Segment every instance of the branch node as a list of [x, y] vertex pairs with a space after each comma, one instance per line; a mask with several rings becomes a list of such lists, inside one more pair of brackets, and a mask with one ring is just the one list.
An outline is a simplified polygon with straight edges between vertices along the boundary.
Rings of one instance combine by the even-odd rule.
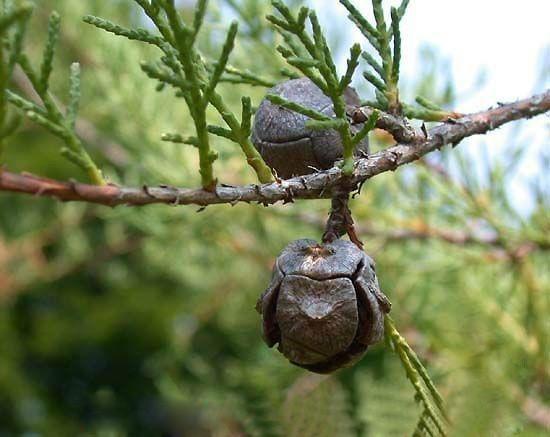
[[158, 199], [159, 198], [150, 192], [151, 188], [148, 186], [144, 184], [142, 187], [142, 191], [149, 197], [154, 199]]
[[283, 204], [285, 205], [289, 203], [294, 203], [294, 196], [295, 196], [291, 186], [287, 186], [286, 188], [285, 186], [285, 190], [287, 194], [287, 196], [283, 200]]
[[427, 129], [426, 124], [423, 122], [421, 126], [421, 130], [424, 136], [424, 138], [426, 141], [429, 137], [429, 135]]

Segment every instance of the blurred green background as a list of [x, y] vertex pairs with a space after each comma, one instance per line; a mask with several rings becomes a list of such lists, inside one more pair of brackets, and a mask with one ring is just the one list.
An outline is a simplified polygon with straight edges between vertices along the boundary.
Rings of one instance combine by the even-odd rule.
[[[420, 412], [399, 361], [387, 345], [374, 346], [359, 364], [330, 376], [317, 376], [295, 367], [263, 344], [254, 303], [269, 281], [273, 259], [290, 240], [307, 237], [319, 239], [330, 201], [304, 201], [267, 208], [255, 205], [213, 206], [199, 213], [192, 207], [109, 208], [82, 204], [63, 204], [50, 200], [1, 193], [0, 198], [0, 436], [403, 436], [412, 433]], [[367, 252], [375, 258], [381, 286], [394, 304], [392, 314], [398, 327], [426, 364], [447, 402], [456, 436], [542, 436], [550, 425], [550, 384], [548, 362], [550, 262], [549, 174], [535, 174], [529, 182], [534, 208], [526, 212], [507, 193], [507, 176], [515, 171], [529, 145], [517, 132], [498, 159], [488, 158], [481, 146], [474, 157], [456, 148], [368, 182], [351, 206]], [[145, 25], [132, 1], [99, 1], [41, 0], [37, 5], [25, 49], [34, 60], [40, 59], [49, 13], [55, 8], [62, 16], [62, 36], [54, 71], [53, 94], [66, 101], [69, 63], [79, 60], [83, 69], [83, 97], [79, 133], [112, 182], [130, 185], [166, 183], [181, 186], [199, 185], [196, 154], [183, 146], [159, 141], [162, 132], [193, 133], [184, 103], [167, 90], [159, 93], [138, 67], [140, 60], [154, 57], [153, 49], [103, 33], [81, 22], [81, 15], [92, 13], [126, 25]], [[276, 40], [262, 18], [269, 9], [267, 1], [211, 1], [207, 27], [200, 44], [205, 54], [216, 53], [230, 16], [241, 19], [241, 35], [231, 63], [279, 80], [280, 59], [272, 54]], [[3, 161], [11, 171], [27, 171], [59, 179], [85, 179], [78, 169], [59, 156], [59, 140], [27, 121], [8, 145]], [[452, 109], [455, 99], [444, 65], [432, 51], [424, 50], [424, 76], [405, 81], [404, 96], [418, 91]], [[240, 184], [255, 180], [236, 146], [216, 138], [213, 143], [221, 156], [214, 167], [221, 182]], [[250, 95], [257, 106], [266, 90], [229, 84], [222, 87], [226, 101], [238, 108], [241, 95]], [[389, 144], [390, 139], [378, 131], [373, 139], [375, 149]], [[27, 94], [28, 85], [19, 73], [12, 86]]]

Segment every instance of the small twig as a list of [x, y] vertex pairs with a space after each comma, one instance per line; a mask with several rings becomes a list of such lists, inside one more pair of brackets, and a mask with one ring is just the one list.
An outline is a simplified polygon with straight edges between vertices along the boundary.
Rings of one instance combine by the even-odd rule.
[[334, 191], [331, 203], [331, 209], [326, 224], [325, 231], [322, 238], [323, 242], [328, 243], [332, 242], [340, 238], [347, 233], [351, 241], [361, 249], [363, 249], [363, 244], [358, 237], [354, 227], [354, 223], [349, 205], [349, 197], [350, 189], [348, 188], [339, 187], [339, 189]]
[[385, 321], [385, 325], [386, 335], [393, 346], [401, 361], [407, 376], [414, 388], [418, 398], [423, 405], [425, 414], [433, 421], [442, 436], [447, 436], [446, 430], [449, 423], [448, 415], [445, 409], [442, 398], [430, 377], [427, 371], [415, 353], [397, 329], [391, 317], [386, 316]]

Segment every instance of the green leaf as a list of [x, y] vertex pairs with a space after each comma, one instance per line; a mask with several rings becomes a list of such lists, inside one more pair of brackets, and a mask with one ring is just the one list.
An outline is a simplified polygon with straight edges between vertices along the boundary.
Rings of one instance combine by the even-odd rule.
[[272, 15], [266, 15], [266, 20], [279, 27], [288, 31], [292, 31], [293, 27], [289, 24], [283, 20], [279, 18]]
[[360, 44], [354, 44], [350, 50], [350, 57], [347, 62], [347, 68], [345, 73], [340, 82], [339, 86], [341, 93], [344, 93], [346, 89], [350, 84], [352, 80], [353, 75], [359, 64], [359, 57], [362, 51]]
[[74, 63], [71, 65], [70, 76], [70, 96], [69, 103], [67, 107], [66, 118], [67, 123], [72, 130], [74, 131], [76, 123], [79, 107], [81, 96], [81, 80], [80, 63]]
[[294, 24], [296, 23], [289, 8], [282, 2], [278, 0], [273, 0], [272, 3], [273, 7], [286, 19], [288, 23], [292, 23]]
[[205, 17], [208, 0], [198, 0], [194, 10], [193, 27], [193, 39], [195, 39], [201, 28]]
[[79, 167], [83, 168], [84, 169], [86, 168], [88, 164], [86, 160], [78, 153], [75, 152], [67, 147], [64, 147], [60, 149], [60, 151], [61, 155]]
[[114, 34], [118, 36], [122, 36], [130, 40], [135, 40], [147, 43], [161, 48], [165, 48], [165, 43], [162, 38], [151, 33], [145, 29], [131, 29], [125, 28], [117, 24], [99, 17], [89, 15], [83, 16], [83, 21], [98, 28]]
[[20, 109], [24, 111], [32, 111], [40, 114], [47, 117], [47, 113], [43, 108], [32, 102], [28, 100], [9, 90], [6, 90], [6, 96], [9, 102]]
[[212, 125], [208, 125], [208, 132], [218, 136], [223, 137], [232, 141], [237, 142], [238, 142], [238, 140], [234, 134], [233, 131], [219, 126]]
[[383, 81], [381, 80], [372, 73], [368, 71], [364, 71], [366, 72], [363, 72], [363, 76], [373, 85], [381, 92], [384, 93], [387, 91], [387, 88]]
[[62, 126], [60, 126], [46, 117], [40, 113], [31, 110], [26, 112], [27, 117], [32, 121], [40, 125], [48, 130], [53, 134], [65, 140], [68, 136], [66, 129]]
[[303, 106], [297, 103], [291, 101], [284, 98], [279, 95], [273, 94], [269, 94], [265, 97], [272, 103], [293, 111], [307, 116], [315, 120], [322, 121], [328, 121], [332, 123], [333, 119], [315, 110], [308, 107]]
[[0, 17], [0, 34], [4, 33], [13, 25], [18, 22], [26, 21], [32, 12], [33, 10], [33, 5], [29, 3], [26, 3], [18, 8], [5, 14]]
[[248, 137], [251, 133], [252, 115], [252, 108], [251, 101], [250, 97], [243, 96], [241, 99], [242, 110], [241, 125], [241, 129], [244, 136]]
[[401, 46], [400, 19], [397, 8], [392, 8], [391, 11], [392, 22], [393, 36], [393, 41], [394, 47], [392, 69], [392, 79], [394, 84], [398, 84], [400, 72], [401, 52]]
[[375, 19], [377, 26], [377, 31], [380, 37], [381, 36], [387, 33], [387, 29], [385, 20], [384, 16], [384, 12], [382, 4], [382, 0], [372, 0], [373, 8]]
[[302, 69], [306, 68], [304, 69], [315, 67], [319, 67], [321, 64], [321, 62], [317, 60], [308, 58], [301, 58], [294, 56], [290, 56], [286, 58], [286, 59], [289, 64], [293, 66]]
[[369, 52], [364, 52], [363, 51], [362, 56], [371, 67], [379, 74], [381, 78], [383, 78], [385, 74], [382, 66], [375, 59]]
[[[221, 78], [220, 82], [224, 82], [243, 83], [255, 86], [272, 87], [276, 85], [276, 82], [267, 78], [258, 75], [250, 71], [246, 70], [242, 70], [235, 67], [231, 65], [226, 65], [225, 69], [226, 75]], [[235, 76], [237, 77], [230, 77]]]
[[320, 121], [318, 120], [310, 120], [306, 122], [306, 126], [311, 129], [315, 130], [319, 130], [332, 129], [338, 130], [349, 125], [346, 121], [336, 118], [334, 119]]
[[199, 142], [197, 137], [193, 136], [184, 136], [180, 134], [176, 133], [166, 133], [161, 136], [161, 140], [166, 142], [170, 142], [191, 145], [198, 148]]
[[374, 110], [359, 132], [354, 136], [353, 140], [353, 144], [356, 145], [360, 143], [375, 127], [379, 117], [379, 112]]
[[20, 59], [23, 45], [23, 41], [25, 36], [29, 19], [32, 13], [32, 6], [27, 5], [26, 11], [27, 12], [23, 14], [18, 22], [14, 33], [12, 45], [10, 52], [8, 66], [8, 70], [11, 74], [16, 64]]
[[60, 15], [56, 12], [52, 12], [49, 19], [48, 30], [48, 36], [45, 48], [42, 62], [40, 70], [40, 77], [38, 87], [39, 94], [45, 94], [48, 90], [50, 76], [52, 71], [53, 61], [56, 46], [59, 38], [60, 28]]
[[374, 48], [379, 51], [380, 49], [378, 41], [379, 36], [378, 32], [375, 27], [371, 25], [368, 21], [353, 5], [349, 0], [339, 0], [342, 5], [348, 10], [350, 20], [354, 22], [358, 28], [365, 37]]
[[416, 354], [403, 337], [397, 330], [391, 318], [386, 315], [385, 322], [385, 327], [386, 335], [394, 348], [401, 362], [407, 376], [417, 394], [417, 398], [422, 404], [424, 408], [424, 413], [433, 423], [438, 431], [438, 435], [443, 437], [447, 436], [448, 415], [444, 407], [442, 398], [421, 362]]
[[216, 62], [214, 70], [212, 73], [205, 91], [204, 96], [205, 99], [208, 100], [210, 95], [214, 90], [226, 68], [230, 54], [234, 47], [235, 40], [238, 30], [238, 24], [235, 20], [231, 24], [225, 40], [219, 60]]
[[143, 61], [140, 65], [142, 70], [146, 73], [148, 77], [152, 78], [185, 92], [191, 89], [191, 84], [190, 84], [179, 76], [168, 71], [162, 69], [155, 65]]
[[419, 105], [427, 109], [434, 111], [443, 111], [443, 108], [426, 98], [421, 96], [417, 96], [415, 100]]
[[324, 36], [316, 14], [313, 10], [309, 12], [309, 17], [312, 28], [316, 49], [318, 50], [317, 57], [320, 62], [321, 60], [320, 68], [325, 67], [329, 70], [330, 74], [322, 74], [327, 82], [336, 80], [337, 72], [330, 49]]
[[[405, 14], [410, 0], [403, 0], [400, 5], [397, 9], [397, 13], [398, 21], [400, 22]], [[393, 39], [393, 28], [389, 31], [390, 33], [389, 35], [390, 41], [392, 37]]]

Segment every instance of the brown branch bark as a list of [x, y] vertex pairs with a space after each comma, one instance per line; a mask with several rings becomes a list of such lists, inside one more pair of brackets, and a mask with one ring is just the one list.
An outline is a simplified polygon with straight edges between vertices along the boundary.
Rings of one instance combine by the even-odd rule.
[[326, 224], [325, 231], [321, 240], [325, 243], [330, 243], [340, 238], [347, 233], [351, 241], [362, 250], [364, 245], [363, 244], [358, 237], [354, 226], [354, 222], [349, 205], [349, 190], [342, 186], [338, 189], [334, 191], [331, 204], [331, 209]]
[[112, 185], [102, 187], [72, 182], [61, 182], [24, 173], [16, 174], [4, 170], [0, 172], [0, 191], [9, 191], [41, 196], [54, 197], [64, 201], [83, 201], [111, 206], [122, 205], [137, 206], [158, 203], [179, 205], [190, 204], [205, 206], [212, 204], [247, 202], [256, 202], [267, 205], [280, 201], [291, 202], [295, 199], [330, 198], [334, 188], [340, 186], [344, 181], [356, 186], [377, 175], [388, 171], [392, 171], [446, 145], [456, 145], [465, 138], [490, 131], [515, 120], [530, 118], [550, 111], [550, 90], [535, 96], [440, 124], [429, 131], [427, 137], [421, 142], [396, 145], [357, 161], [355, 170], [351, 178], [347, 179], [338, 167], [310, 175], [262, 185], [235, 186], [219, 185], [213, 193], [202, 189], [177, 188], [165, 185], [154, 187], [131, 188]]

